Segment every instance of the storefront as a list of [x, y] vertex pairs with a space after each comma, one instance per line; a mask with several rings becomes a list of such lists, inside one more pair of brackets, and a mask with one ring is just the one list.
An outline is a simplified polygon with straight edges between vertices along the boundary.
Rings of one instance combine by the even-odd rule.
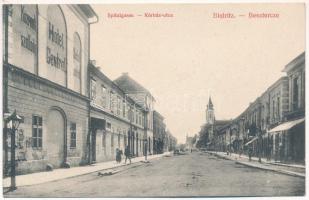
[[273, 143], [272, 156], [276, 161], [287, 162], [304, 162], [305, 156], [305, 117], [300, 119], [294, 120], [283, 123], [268, 131], [272, 138]]

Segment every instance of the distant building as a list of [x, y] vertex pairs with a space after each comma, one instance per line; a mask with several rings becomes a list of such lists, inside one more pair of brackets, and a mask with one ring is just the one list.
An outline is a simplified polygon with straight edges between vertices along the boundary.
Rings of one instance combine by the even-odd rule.
[[298, 56], [288, 64], [285, 67], [283, 71], [287, 73], [287, 76], [282, 77], [273, 84], [259, 97], [252, 103], [248, 107], [245, 111], [227, 125], [222, 127], [219, 131], [217, 146], [221, 146], [219, 150], [225, 151], [228, 150], [238, 152], [246, 150], [248, 146], [253, 146], [253, 156], [259, 156], [283, 162], [289, 162], [293, 161], [300, 162], [304, 162], [305, 154], [305, 52]]
[[216, 120], [214, 106], [212, 102], [211, 97], [209, 97], [209, 99], [206, 110], [206, 123], [201, 126], [201, 130], [199, 134], [199, 139], [197, 142], [197, 146], [206, 148], [209, 150], [213, 150], [216, 148], [216, 144], [218, 144], [218, 142], [216, 142], [217, 138], [216, 136], [219, 132], [217, 131], [223, 126], [224, 126], [230, 122], [230, 120]]
[[186, 138], [186, 142], [185, 145], [187, 150], [190, 150], [194, 148], [193, 137], [189, 137], [187, 134]]
[[153, 121], [153, 150], [154, 154], [158, 154], [163, 153], [164, 149], [163, 150], [164, 144], [164, 139], [166, 136], [166, 130], [165, 132], [166, 126], [164, 122], [164, 118], [159, 112], [155, 111], [154, 110]]

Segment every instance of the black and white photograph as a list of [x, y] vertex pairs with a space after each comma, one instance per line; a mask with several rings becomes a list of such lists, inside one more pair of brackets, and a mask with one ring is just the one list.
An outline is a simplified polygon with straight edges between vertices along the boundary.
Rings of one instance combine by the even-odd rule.
[[253, 2], [228, 1], [224, 2], [156, 1], [116, 1], [39, 2], [13, 1], [2, 1], [2, 150], [2, 198], [221, 198], [228, 199], [284, 197], [306, 199], [306, 168], [305, 103], [306, 17], [306, 2], [273, 1]]

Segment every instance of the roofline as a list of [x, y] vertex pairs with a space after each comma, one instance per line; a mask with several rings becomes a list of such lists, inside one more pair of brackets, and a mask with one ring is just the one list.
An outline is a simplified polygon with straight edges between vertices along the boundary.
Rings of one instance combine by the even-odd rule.
[[[97, 23], [99, 20], [99, 18], [97, 14], [89, 4], [80, 4], [76, 5], [81, 9], [81, 11], [86, 15], [88, 19], [88, 23], [91, 24]], [[90, 12], [90, 16], [89, 14]]]
[[130, 97], [129, 97], [125, 91], [124, 91], [116, 84], [101, 71], [95, 66], [91, 63], [89, 63], [89, 68], [90, 70], [94, 70], [95, 71], [97, 76], [101, 76], [105, 78], [109, 81], [113, 88], [114, 87], [115, 87], [121, 91], [124, 95], [127, 100], [132, 101], [129, 103], [132, 103], [143, 110], [144, 112], [145, 110], [145, 108], [139, 104]]
[[303, 52], [287, 64], [282, 71], [283, 72], [287, 72], [294, 68], [294, 67], [298, 66], [304, 62], [305, 62], [305, 51]]
[[154, 114], [158, 115], [158, 117], [160, 117], [163, 121], [165, 119], [158, 111], [154, 110], [154, 112], [153, 110]]

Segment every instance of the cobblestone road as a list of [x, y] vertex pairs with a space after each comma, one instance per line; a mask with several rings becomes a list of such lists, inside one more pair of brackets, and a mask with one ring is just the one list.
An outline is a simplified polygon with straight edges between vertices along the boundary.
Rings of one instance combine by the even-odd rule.
[[110, 176], [99, 176], [95, 173], [39, 185], [20, 187], [17, 191], [5, 194], [5, 197], [126, 197], [124, 196], [133, 197], [175, 196], [269, 196], [285, 196], [304, 195], [305, 189], [305, 179], [247, 167], [237, 164], [233, 161], [221, 159], [201, 152], [195, 152], [190, 154], [166, 157], [157, 160], [153, 160], [149, 163], [140, 163], [123, 167], [120, 172]]

